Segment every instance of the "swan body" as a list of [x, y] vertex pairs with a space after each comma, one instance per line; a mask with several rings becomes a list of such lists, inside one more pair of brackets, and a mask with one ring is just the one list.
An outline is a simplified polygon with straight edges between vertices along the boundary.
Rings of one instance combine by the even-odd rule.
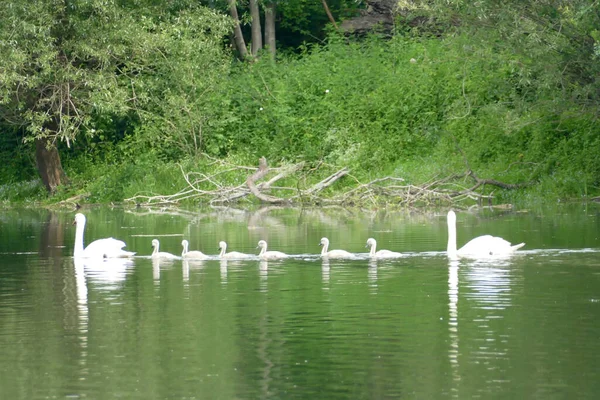
[[237, 259], [242, 259], [253, 258], [254, 256], [252, 255], [239, 252], [232, 252], [226, 253], [227, 245], [228, 244], [224, 241], [220, 241], [219, 244], [220, 251], [219, 258], [222, 259], [226, 260]]
[[263, 259], [264, 260], [268, 260], [279, 259], [288, 257], [289, 256], [285, 253], [278, 251], [267, 251], [267, 242], [264, 240], [260, 240], [258, 243], [258, 247], [262, 248], [259, 254], [259, 258]]
[[369, 257], [384, 258], [393, 258], [400, 257], [404, 256], [401, 253], [387, 250], [382, 250], [376, 251], [376, 248], [377, 244], [375, 239], [373, 238], [369, 238], [366, 243], [366, 247], [370, 247]]
[[92, 242], [84, 249], [83, 239], [86, 221], [86, 216], [78, 212], [75, 216], [74, 224], [76, 225], [76, 229], [74, 249], [74, 258], [108, 258], [131, 257], [136, 253], [123, 250], [126, 245], [123, 241], [112, 238], [99, 239]]
[[450, 210], [447, 215], [448, 235], [447, 254], [449, 258], [456, 259], [461, 257], [470, 258], [487, 258], [497, 256], [506, 256], [511, 254], [526, 244], [524, 243], [513, 245], [502, 238], [489, 235], [480, 236], [471, 240], [457, 251], [456, 226], [456, 215], [454, 211]]
[[152, 253], [151, 258], [157, 260], [175, 260], [181, 258], [173, 254], [167, 252], [163, 252], [159, 251], [159, 248], [160, 244], [157, 238], [152, 240], [152, 245], [154, 249]]
[[329, 241], [326, 237], [323, 237], [320, 242], [320, 245], [324, 247], [322, 247], [321, 255], [322, 257], [335, 258], [355, 258], [355, 255], [351, 253], [344, 250], [334, 250], [328, 251]]
[[181, 244], [182, 244], [183, 250], [181, 256], [183, 259], [192, 260], [199, 260], [206, 259], [209, 257], [203, 253], [199, 251], [188, 251], [189, 242], [188, 241], [184, 239]]

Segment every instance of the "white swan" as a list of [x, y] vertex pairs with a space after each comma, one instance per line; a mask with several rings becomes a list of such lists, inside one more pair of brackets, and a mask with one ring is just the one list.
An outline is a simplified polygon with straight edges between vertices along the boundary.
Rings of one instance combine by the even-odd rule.
[[511, 254], [526, 244], [522, 243], [515, 245], [511, 245], [511, 243], [499, 237], [495, 237], [490, 235], [479, 236], [470, 241], [461, 248], [457, 250], [456, 226], [456, 215], [454, 211], [450, 210], [447, 216], [448, 233], [447, 256], [452, 259], [456, 259], [460, 257], [473, 258], [487, 258], [495, 256], [506, 256]]
[[377, 244], [375, 239], [373, 238], [369, 238], [366, 243], [366, 247], [370, 247], [369, 257], [384, 258], [392, 258], [401, 257], [404, 256], [400, 253], [387, 250], [382, 250], [376, 251], [376, 248]]
[[236, 259], [242, 259], [253, 258], [254, 256], [252, 255], [239, 252], [232, 252], [226, 253], [227, 244], [224, 240], [219, 242], [220, 253], [219, 255], [220, 259], [229, 259], [227, 260]]
[[73, 254], [75, 258], [107, 258], [130, 257], [136, 253], [123, 250], [122, 248], [126, 246], [125, 242], [112, 238], [99, 239], [92, 242], [84, 249], [83, 241], [86, 218], [82, 213], [76, 213], [74, 223], [76, 227], [74, 250]]
[[258, 243], [258, 247], [262, 248], [258, 256], [262, 259], [265, 260], [270, 260], [284, 258], [288, 257], [289, 256], [285, 253], [278, 251], [267, 251], [267, 242], [264, 240], [260, 240]]
[[326, 237], [323, 237], [320, 242], [320, 245], [323, 246], [321, 253], [322, 258], [323, 257], [334, 258], [355, 258], [357, 257], [353, 254], [344, 250], [334, 250], [328, 251], [329, 241]]
[[159, 248], [160, 244], [158, 239], [153, 239], [152, 241], [152, 245], [154, 249], [152, 253], [151, 258], [157, 260], [175, 260], [181, 258], [173, 254], [167, 252], [163, 252], [159, 251]]
[[183, 249], [181, 256], [183, 259], [194, 260], [201, 260], [206, 259], [209, 257], [203, 253], [199, 251], [188, 251], [189, 242], [185, 239], [181, 242]]

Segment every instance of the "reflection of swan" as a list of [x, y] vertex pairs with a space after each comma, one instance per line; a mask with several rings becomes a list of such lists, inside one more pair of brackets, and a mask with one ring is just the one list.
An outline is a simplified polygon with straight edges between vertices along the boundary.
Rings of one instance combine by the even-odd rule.
[[219, 257], [222, 259], [242, 259], [253, 258], [254, 256], [252, 255], [239, 252], [232, 252], [226, 253], [227, 243], [224, 241], [220, 241], [219, 244], [220, 252]]
[[459, 257], [476, 258], [484, 258], [492, 256], [505, 256], [514, 252], [526, 244], [522, 243], [513, 246], [511, 243], [499, 237], [494, 237], [490, 235], [479, 236], [473, 239], [457, 251], [456, 226], [456, 214], [451, 210], [447, 214], [448, 236], [447, 253], [448, 257], [455, 259]]
[[355, 255], [351, 253], [344, 250], [334, 250], [328, 251], [329, 241], [326, 237], [323, 237], [320, 242], [320, 245], [323, 246], [321, 253], [322, 258], [323, 257], [334, 258], [355, 258]]
[[93, 281], [112, 284], [125, 281], [128, 267], [134, 265], [133, 260], [124, 258], [114, 258], [112, 259], [88, 259], [84, 261], [84, 266], [87, 276]]
[[227, 283], [228, 265], [228, 261], [225, 259], [224, 259], [220, 261], [220, 272], [221, 282], [222, 284], [226, 284]]
[[159, 249], [160, 244], [157, 238], [152, 240], [152, 245], [154, 249], [152, 255], [150, 256], [154, 259], [172, 260], [179, 259], [179, 257], [173, 254], [166, 252], [160, 252]]
[[268, 261], [262, 259], [259, 263], [260, 288], [261, 293], [262, 292], [266, 292], [267, 290], [268, 267]]
[[369, 260], [368, 265], [368, 275], [369, 287], [370, 287], [372, 291], [377, 292], [378, 267], [376, 258], [373, 258]]
[[366, 247], [370, 247], [369, 257], [385, 258], [389, 258], [402, 257], [402, 254], [398, 252], [395, 252], [387, 250], [380, 250], [376, 252], [376, 240], [373, 238], [369, 238], [366, 243]]
[[190, 262], [185, 259], [183, 259], [182, 264], [182, 277], [185, 283], [189, 281], [189, 272], [190, 270], [189, 263]]
[[267, 251], [267, 242], [264, 240], [260, 240], [258, 243], [258, 247], [262, 248], [259, 254], [259, 257], [264, 260], [268, 260], [284, 258], [288, 257], [288, 255], [282, 252], [276, 251]]
[[330, 267], [328, 258], [323, 258], [322, 263], [322, 280], [324, 284], [328, 284], [330, 280]]
[[125, 242], [112, 238], [99, 239], [92, 242], [84, 249], [83, 241], [86, 218], [83, 214], [77, 213], [75, 216], [74, 224], [76, 224], [76, 229], [74, 249], [74, 257], [97, 258], [132, 257], [135, 253], [122, 250], [122, 248], [126, 246]]
[[188, 247], [189, 245], [188, 241], [184, 239], [181, 243], [183, 247], [182, 256], [183, 259], [192, 259], [199, 260], [206, 259], [209, 257], [203, 253], [199, 251], [188, 251]]
[[153, 258], [152, 260], [153, 274], [153, 278], [155, 282], [155, 283], [159, 283], [160, 279], [160, 258]]

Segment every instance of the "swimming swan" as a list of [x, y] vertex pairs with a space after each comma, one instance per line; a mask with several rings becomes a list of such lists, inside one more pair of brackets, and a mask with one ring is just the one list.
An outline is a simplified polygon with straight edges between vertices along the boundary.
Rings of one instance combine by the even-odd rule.
[[285, 258], [289, 256], [285, 253], [277, 251], [267, 251], [267, 242], [264, 240], [260, 240], [258, 243], [258, 247], [262, 248], [258, 256], [260, 258], [264, 260], [270, 260], [284, 258]]
[[366, 243], [366, 247], [370, 247], [369, 257], [386, 258], [392, 258], [401, 257], [404, 256], [400, 253], [387, 250], [382, 250], [376, 251], [376, 248], [377, 244], [375, 239], [373, 238], [369, 238]]
[[224, 240], [219, 242], [220, 253], [219, 255], [220, 259], [242, 259], [253, 258], [254, 256], [252, 255], [239, 252], [232, 252], [226, 253], [227, 244]]
[[199, 251], [188, 251], [189, 242], [185, 239], [181, 242], [183, 249], [181, 256], [184, 259], [193, 260], [191, 259], [197, 260], [206, 259], [209, 257], [203, 253]]
[[83, 241], [86, 218], [82, 213], [76, 213], [74, 223], [76, 227], [74, 250], [73, 254], [75, 258], [107, 258], [130, 257], [136, 253], [123, 250], [122, 248], [126, 246], [125, 242], [112, 238], [99, 239], [92, 242], [84, 249]]
[[323, 257], [334, 258], [356, 258], [354, 254], [351, 253], [344, 250], [334, 250], [328, 251], [329, 241], [326, 237], [323, 237], [320, 242], [320, 245], [323, 246], [321, 253], [322, 258]]
[[153, 239], [152, 241], [152, 245], [154, 249], [151, 255], [152, 259], [159, 260], [159, 259], [164, 260], [175, 260], [181, 258], [173, 254], [166, 252], [160, 252], [159, 249], [160, 244], [159, 243], [158, 239]]
[[473, 258], [488, 258], [494, 256], [506, 256], [511, 254], [526, 244], [522, 243], [515, 245], [511, 245], [511, 243], [499, 237], [494, 237], [490, 235], [479, 236], [471, 240], [457, 251], [456, 226], [456, 215], [454, 211], [450, 210], [447, 216], [448, 233], [447, 256], [452, 259], [456, 259], [460, 257]]

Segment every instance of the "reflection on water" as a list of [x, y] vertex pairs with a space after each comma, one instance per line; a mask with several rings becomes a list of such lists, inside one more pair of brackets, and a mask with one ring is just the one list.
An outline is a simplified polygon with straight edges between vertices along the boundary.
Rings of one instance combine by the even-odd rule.
[[322, 259], [321, 274], [323, 286], [324, 291], [325, 290], [329, 289], [330, 275], [330, 266], [329, 259], [326, 257]]
[[376, 258], [371, 258], [368, 263], [368, 282], [371, 293], [376, 294], [378, 285], [377, 286], [378, 272], [378, 266], [377, 262], [378, 262]]
[[263, 260], [259, 262], [259, 265], [260, 286], [259, 288], [260, 292], [267, 292], [267, 281], [269, 269], [269, 265], [268, 261]]
[[160, 284], [160, 280], [161, 270], [160, 272], [161, 260], [158, 258], [152, 258], [152, 263], [153, 279], [155, 284]]
[[510, 263], [505, 260], [494, 264], [475, 262], [466, 268], [464, 276], [465, 280], [465, 285], [470, 289], [464, 296], [473, 300], [482, 308], [503, 310], [511, 305], [511, 274]]
[[88, 334], [88, 317], [89, 313], [88, 302], [88, 292], [86, 276], [83, 260], [79, 259], [74, 259], [74, 269], [76, 286], [77, 300], [79, 334], [82, 350], [82, 360], [85, 359], [85, 349], [87, 348]]
[[189, 283], [190, 266], [188, 260], [183, 259], [182, 262], [182, 278], [184, 282], [185, 283]]
[[459, 343], [458, 320], [458, 308], [459, 286], [459, 278], [458, 274], [459, 270], [459, 263], [456, 259], [449, 262], [448, 273], [449, 320], [448, 318], [450, 343], [449, 358], [452, 369], [452, 373], [454, 385], [451, 389], [452, 396], [458, 398], [458, 382], [460, 381], [459, 362]]
[[219, 261], [220, 267], [220, 278], [221, 284], [225, 284], [227, 283], [228, 273], [228, 260], [224, 259]]
[[[600, 348], [598, 251], [583, 239], [587, 250], [561, 249], [555, 244], [539, 250], [527, 239], [529, 250], [508, 260], [448, 262], [443, 251], [446, 237], [445, 221], [423, 216], [413, 219], [338, 211], [305, 211], [297, 213], [275, 207], [267, 213], [192, 213], [144, 215], [112, 210], [90, 213], [90, 238], [122, 235], [119, 227], [127, 227], [129, 249], [147, 248], [147, 235], [164, 235], [166, 248], [178, 248], [182, 234], [194, 248], [203, 249], [224, 237], [247, 253], [263, 236], [284, 252], [296, 255], [282, 261], [178, 261], [166, 263], [141, 256], [133, 260], [79, 261], [72, 259], [72, 215], [58, 215], [45, 239], [30, 241], [46, 228], [47, 213], [20, 232], [13, 220], [0, 227], [11, 231], [0, 245], [4, 257], [0, 272], [0, 384], [3, 399], [63, 398], [125, 398], [129, 399], [214, 397], [219, 398], [309, 399], [316, 398], [553, 398], [596, 398], [600, 379]], [[371, 260], [362, 255], [355, 260], [329, 260], [318, 257], [315, 241], [328, 234], [349, 251], [363, 252], [364, 240], [375, 230], [385, 245], [407, 254], [399, 260]], [[65, 253], [39, 251], [39, 245], [63, 224]], [[599, 226], [594, 222], [585, 228], [597, 238]], [[528, 226], [517, 216], [520, 231]]]
[[90, 259], [76, 260], [77, 263], [83, 263], [86, 275], [90, 281], [98, 284], [105, 289], [115, 289], [127, 278], [128, 269], [134, 265], [133, 259], [117, 258], [112, 259]]

